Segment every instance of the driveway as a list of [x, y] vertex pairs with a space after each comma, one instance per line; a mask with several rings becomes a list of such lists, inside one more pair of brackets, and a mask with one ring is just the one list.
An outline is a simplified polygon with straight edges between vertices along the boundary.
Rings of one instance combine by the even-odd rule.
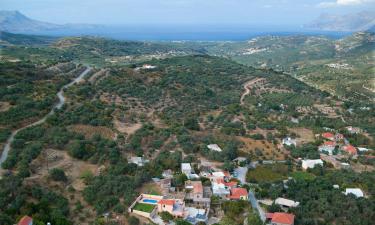
[[235, 169], [235, 171], [237, 174], [237, 178], [242, 184], [246, 184], [246, 176], [248, 169], [247, 167], [239, 167]]

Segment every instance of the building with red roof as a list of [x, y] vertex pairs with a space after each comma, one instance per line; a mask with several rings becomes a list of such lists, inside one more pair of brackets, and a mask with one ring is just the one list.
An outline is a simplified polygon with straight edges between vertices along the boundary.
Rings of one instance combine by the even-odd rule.
[[357, 155], [357, 149], [353, 146], [349, 144], [344, 146], [343, 145], [342, 150], [352, 155]]
[[158, 212], [167, 212], [176, 217], [184, 217], [185, 205], [184, 201], [180, 199], [163, 199], [158, 202]]
[[330, 155], [332, 155], [335, 148], [337, 144], [335, 143], [337, 142], [331, 141], [326, 141], [321, 145], [320, 145], [318, 149], [319, 149], [320, 152], [326, 152]]
[[323, 132], [321, 136], [324, 138], [332, 141], [335, 140], [335, 135], [334, 134], [329, 132], [325, 132], [324, 134]]
[[228, 197], [232, 200], [247, 200], [248, 198], [248, 194], [247, 189], [243, 188], [232, 188], [230, 192], [231, 192], [230, 196]]
[[266, 213], [266, 217], [269, 221], [270, 220], [272, 225], [294, 225], [294, 220], [295, 216], [293, 214], [285, 213], [275, 212], [277, 213]]
[[31, 217], [27, 216], [23, 216], [20, 221], [19, 221], [17, 225], [32, 225], [33, 223], [33, 221]]

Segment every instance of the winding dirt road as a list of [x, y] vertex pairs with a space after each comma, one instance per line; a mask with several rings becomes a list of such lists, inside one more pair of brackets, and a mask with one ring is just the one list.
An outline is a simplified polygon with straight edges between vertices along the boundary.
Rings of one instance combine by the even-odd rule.
[[2, 166], [2, 165], [7, 158], [8, 154], [11, 149], [11, 144], [13, 141], [16, 134], [21, 131], [27, 128], [34, 126], [39, 125], [45, 122], [47, 118], [55, 112], [55, 109], [61, 109], [65, 102], [64, 91], [64, 89], [68, 88], [73, 85], [83, 80], [84, 76], [91, 71], [92, 67], [87, 67], [82, 73], [71, 82], [63, 86], [57, 94], [57, 96], [59, 100], [53, 107], [49, 113], [39, 120], [33, 123], [20, 128], [12, 132], [10, 136], [7, 140], [4, 147], [2, 154], [0, 158], [0, 170]]
[[256, 83], [262, 80], [266, 80], [263, 78], [258, 78], [251, 80], [245, 83], [243, 87], [244, 87], [245, 91], [241, 96], [240, 101], [240, 105], [244, 105], [244, 100], [246, 96], [250, 94], [251, 87]]

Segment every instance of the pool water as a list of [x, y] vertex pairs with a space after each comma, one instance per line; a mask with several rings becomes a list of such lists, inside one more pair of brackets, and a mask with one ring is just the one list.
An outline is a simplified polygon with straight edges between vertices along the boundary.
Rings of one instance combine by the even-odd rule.
[[157, 200], [149, 199], [143, 199], [142, 202], [146, 203], [157, 204], [158, 201]]

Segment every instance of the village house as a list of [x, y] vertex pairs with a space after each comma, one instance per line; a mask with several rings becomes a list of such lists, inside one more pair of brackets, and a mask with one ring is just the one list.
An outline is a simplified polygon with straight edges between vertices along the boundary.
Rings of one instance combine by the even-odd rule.
[[207, 148], [212, 151], [221, 152], [222, 152], [222, 149], [216, 144], [211, 144], [207, 145]]
[[24, 215], [26, 216], [23, 216], [20, 220], [17, 225], [33, 225], [33, 219], [31, 217]]
[[283, 145], [292, 146], [292, 145], [296, 146], [297, 145], [296, 140], [291, 138], [292, 137], [287, 137], [283, 139], [282, 142]]
[[229, 199], [234, 200], [247, 200], [248, 198], [248, 194], [247, 189], [243, 188], [231, 188], [230, 191], [231, 195], [230, 193]]
[[277, 212], [273, 213], [266, 213], [266, 218], [271, 224], [272, 225], [294, 225], [294, 219], [296, 217], [292, 214], [286, 213]]
[[147, 160], [142, 157], [132, 157], [129, 159], [129, 163], [131, 163], [136, 164], [136, 165], [141, 167], [145, 165], [145, 164], [149, 162], [149, 160]]
[[357, 155], [357, 149], [353, 146], [349, 144], [348, 145], [342, 146], [341, 150], [351, 155]]
[[154, 69], [157, 67], [149, 64], [144, 64], [142, 67], [142, 69]]
[[191, 163], [181, 163], [181, 172], [184, 173], [188, 178], [191, 173], [192, 175], [192, 168], [190, 164]]
[[205, 196], [204, 188], [201, 181], [191, 181], [189, 180], [185, 182], [185, 192], [186, 190], [185, 199], [188, 200], [192, 200], [193, 203], [198, 205], [202, 205], [207, 207], [210, 205], [211, 199], [210, 201], [210, 196]]
[[320, 159], [317, 159], [313, 160], [302, 160], [302, 167], [305, 171], [306, 170], [310, 168], [311, 169], [315, 167], [317, 165], [323, 166], [323, 161]]
[[346, 129], [350, 134], [358, 134], [362, 132], [362, 129], [358, 127], [347, 126]]
[[248, 161], [247, 158], [243, 157], [238, 157], [233, 160], [232, 161], [238, 165], [240, 165], [247, 162]]
[[335, 139], [338, 143], [339, 142], [344, 140], [344, 135], [339, 133], [335, 135]]
[[335, 135], [333, 133], [329, 132], [324, 132], [326, 133], [322, 133], [321, 136], [325, 139], [327, 139], [333, 141], [335, 140]]
[[217, 180], [211, 180], [212, 188], [213, 195], [217, 196], [223, 199], [227, 199], [227, 195], [228, 196], [230, 195], [230, 191], [229, 187], [228, 187], [222, 182], [217, 182]]
[[295, 201], [283, 198], [278, 198], [275, 200], [275, 204], [280, 205], [282, 207], [286, 208], [290, 208], [299, 206], [300, 203], [299, 202], [295, 202]]
[[323, 153], [328, 153], [328, 155], [333, 155], [333, 153], [336, 147], [336, 143], [332, 141], [325, 141], [323, 144], [318, 147], [318, 150]]
[[159, 201], [157, 205], [159, 214], [160, 213], [163, 212], [167, 212], [174, 216], [175, 217], [179, 217], [183, 218], [184, 217], [185, 207], [185, 203], [183, 200], [179, 199], [163, 199]]
[[363, 197], [364, 197], [364, 194], [362, 190], [358, 188], [346, 188], [345, 195], [353, 194], [354, 195], [358, 198]]

